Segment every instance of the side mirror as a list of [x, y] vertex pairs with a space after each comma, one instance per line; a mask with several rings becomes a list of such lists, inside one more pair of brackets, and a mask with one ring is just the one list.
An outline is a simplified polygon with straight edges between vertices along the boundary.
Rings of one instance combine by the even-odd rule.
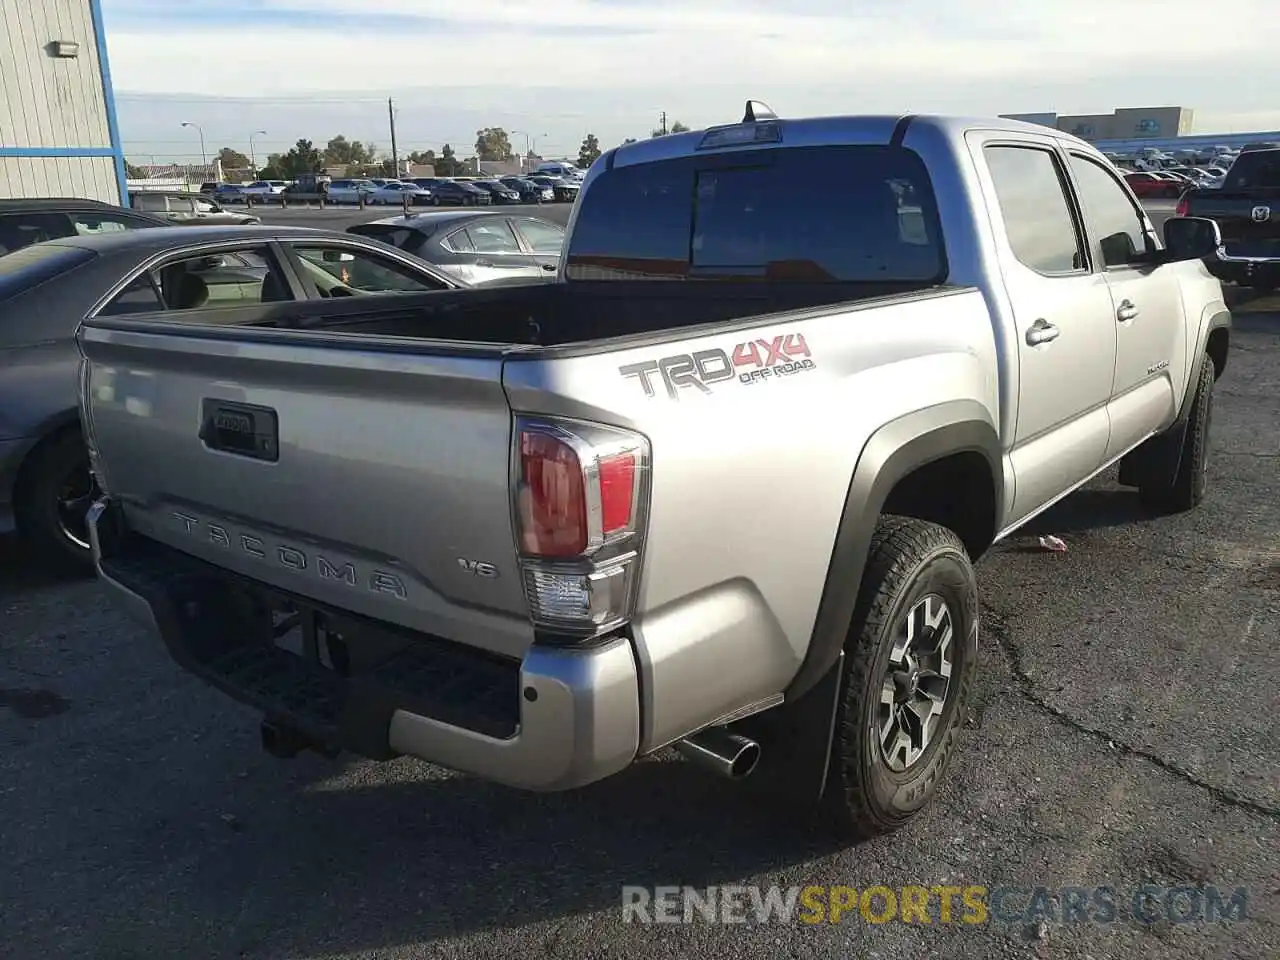
[[350, 262], [355, 260], [354, 255], [346, 252], [331, 249], [327, 249], [322, 252], [322, 258], [324, 262], [331, 263]]
[[203, 272], [221, 269], [227, 266], [228, 262], [225, 257], [218, 255], [211, 255], [196, 260], [192, 265], [194, 270], [198, 272]]
[[1217, 223], [1211, 219], [1194, 217], [1171, 217], [1164, 222], [1163, 231], [1166, 250], [1170, 261], [1201, 259], [1214, 255], [1222, 244], [1221, 232]]

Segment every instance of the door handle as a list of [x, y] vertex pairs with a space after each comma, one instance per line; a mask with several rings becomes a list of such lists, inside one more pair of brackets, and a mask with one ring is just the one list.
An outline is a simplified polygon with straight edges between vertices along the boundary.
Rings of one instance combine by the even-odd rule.
[[1117, 320], [1120, 322], [1125, 322], [1136, 318], [1139, 314], [1139, 309], [1130, 301], [1126, 299], [1119, 304], [1117, 310]]
[[545, 263], [541, 265], [541, 269], [545, 271], [551, 272], [555, 272], [557, 269], [557, 265]]
[[474, 266], [485, 267], [493, 267], [494, 265], [493, 261], [483, 260], [478, 260], [474, 262]]
[[1043, 319], [1037, 319], [1033, 325], [1027, 330], [1025, 338], [1029, 346], [1037, 346], [1056, 340], [1060, 333], [1059, 328]]

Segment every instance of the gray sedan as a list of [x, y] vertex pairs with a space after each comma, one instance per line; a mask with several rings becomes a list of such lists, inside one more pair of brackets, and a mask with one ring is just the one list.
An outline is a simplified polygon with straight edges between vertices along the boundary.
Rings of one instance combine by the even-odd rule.
[[207, 325], [298, 323], [298, 302], [307, 302], [306, 319], [322, 322], [331, 316], [371, 315], [408, 309], [439, 292], [466, 286], [459, 280], [406, 253], [369, 239], [333, 231], [270, 226], [188, 228], [167, 226], [37, 242], [0, 258], [0, 533], [16, 526], [42, 558], [59, 568], [86, 570], [90, 561], [84, 515], [97, 494], [80, 428], [75, 378], [79, 357], [73, 333], [86, 315], [152, 314], [179, 322]]
[[565, 231], [561, 225], [544, 219], [496, 211], [446, 210], [382, 219], [348, 227], [347, 233], [378, 239], [425, 260], [470, 286], [505, 280], [551, 279], [558, 269]]

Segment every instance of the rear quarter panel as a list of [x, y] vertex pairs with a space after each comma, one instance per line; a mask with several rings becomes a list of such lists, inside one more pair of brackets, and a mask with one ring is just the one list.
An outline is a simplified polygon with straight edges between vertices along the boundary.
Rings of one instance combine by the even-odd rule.
[[[515, 412], [573, 417], [635, 429], [648, 437], [652, 450], [651, 510], [634, 637], [642, 669], [644, 750], [651, 750], [741, 708], [776, 698], [797, 672], [810, 642], [854, 468], [871, 433], [898, 416], [962, 397], [976, 400], [998, 424], [997, 368], [991, 322], [982, 293], [968, 289], [804, 315], [755, 327], [634, 346], [594, 355], [508, 361], [503, 376]], [[703, 390], [689, 385], [669, 391], [660, 376], [652, 376], [652, 396], [621, 368], [718, 349], [731, 359], [739, 345], [758, 343], [761, 354], [802, 337], [808, 363], [788, 374], [742, 381], [760, 368], [747, 364]]]

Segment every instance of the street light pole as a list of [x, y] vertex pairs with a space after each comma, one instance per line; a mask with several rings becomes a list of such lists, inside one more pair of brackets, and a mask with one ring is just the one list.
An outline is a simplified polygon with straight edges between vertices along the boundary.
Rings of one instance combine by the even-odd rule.
[[252, 177], [256, 179], [258, 175], [256, 161], [256, 155], [254, 149], [254, 137], [257, 135], [266, 135], [266, 130], [258, 130], [253, 132], [249, 136], [250, 156], [252, 171]]
[[185, 128], [190, 127], [194, 128], [198, 131], [201, 148], [202, 163], [207, 172], [208, 165], [207, 154], [205, 146], [204, 134], [202, 129], [198, 124], [183, 121], [180, 125]]

